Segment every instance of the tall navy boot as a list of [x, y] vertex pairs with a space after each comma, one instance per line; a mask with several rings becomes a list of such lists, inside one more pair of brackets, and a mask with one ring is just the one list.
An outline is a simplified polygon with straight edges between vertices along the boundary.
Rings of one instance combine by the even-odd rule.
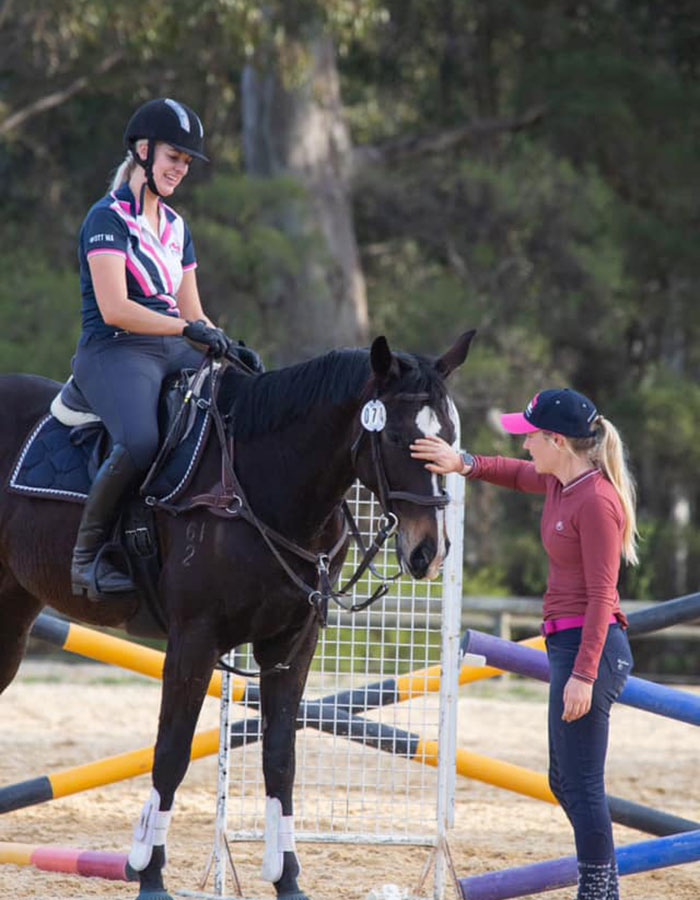
[[98, 556], [100, 550], [107, 541], [116, 517], [118, 503], [126, 491], [135, 481], [139, 473], [125, 448], [117, 443], [96, 474], [85, 504], [72, 557], [71, 576], [73, 593], [79, 595], [86, 593], [91, 600], [98, 601], [103, 599], [106, 594], [133, 592], [136, 588], [128, 574], [118, 568], [104, 555]]

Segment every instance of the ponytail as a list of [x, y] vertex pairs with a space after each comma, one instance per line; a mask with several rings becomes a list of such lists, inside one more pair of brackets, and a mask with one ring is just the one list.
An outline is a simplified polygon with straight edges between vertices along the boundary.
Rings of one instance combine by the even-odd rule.
[[599, 468], [615, 488], [623, 508], [625, 519], [622, 546], [622, 554], [628, 565], [635, 565], [639, 562], [637, 550], [638, 531], [636, 521], [636, 488], [633, 477], [628, 467], [625, 450], [620, 434], [614, 425], [601, 415], [597, 415], [593, 423], [595, 434], [592, 438], [568, 438], [568, 444], [574, 453], [586, 453], [591, 463]]
[[[114, 191], [130, 180], [131, 176], [137, 165], [136, 159], [131, 149], [128, 149], [123, 161], [115, 171], [111, 181], [110, 190]], [[135, 149], [142, 143], [148, 143], [143, 139], [137, 142]]]
[[596, 433], [596, 445], [594, 451], [594, 460], [616, 490], [623, 508], [625, 516], [622, 551], [625, 559], [630, 566], [638, 564], [637, 544], [638, 534], [636, 520], [636, 488], [634, 480], [628, 468], [625, 449], [619, 432], [611, 422], [602, 416], [598, 416], [595, 421]]
[[110, 190], [115, 192], [123, 183], [128, 182], [135, 167], [135, 163], [131, 151], [127, 151], [126, 157], [115, 171], [111, 181]]

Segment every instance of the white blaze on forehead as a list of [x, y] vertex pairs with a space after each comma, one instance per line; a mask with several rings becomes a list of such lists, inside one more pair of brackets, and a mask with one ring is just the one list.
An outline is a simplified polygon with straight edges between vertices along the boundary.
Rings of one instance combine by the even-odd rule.
[[[436, 508], [435, 512], [437, 536], [437, 551], [435, 559], [431, 565], [428, 576], [430, 578], [436, 577], [446, 553], [445, 532], [445, 508]], [[424, 436], [437, 436], [442, 429], [439, 417], [430, 406], [426, 405], [419, 410], [415, 420], [417, 427]], [[431, 479], [432, 494], [437, 497], [441, 493], [438, 475], [432, 474]], [[452, 410], [450, 414], [452, 419]]]
[[415, 421], [418, 428], [425, 436], [437, 436], [441, 430], [441, 425], [438, 416], [430, 406], [426, 405], [421, 408], [416, 417]]
[[449, 395], [447, 399], [448, 414], [453, 425], [455, 437], [454, 438], [453, 447], [460, 447], [461, 429], [460, 418], [456, 406]]

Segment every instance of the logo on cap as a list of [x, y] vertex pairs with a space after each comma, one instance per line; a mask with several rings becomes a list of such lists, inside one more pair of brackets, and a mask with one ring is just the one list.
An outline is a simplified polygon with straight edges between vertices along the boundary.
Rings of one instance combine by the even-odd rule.
[[526, 417], [529, 418], [532, 414], [535, 407], [536, 407], [539, 396], [539, 391], [527, 405], [525, 412]]

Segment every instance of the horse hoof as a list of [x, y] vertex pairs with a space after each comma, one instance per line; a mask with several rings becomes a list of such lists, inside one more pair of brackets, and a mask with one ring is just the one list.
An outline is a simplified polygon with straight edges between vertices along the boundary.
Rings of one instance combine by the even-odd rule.
[[301, 892], [295, 892], [293, 893], [280, 894], [277, 896], [277, 900], [311, 900], [305, 893]]
[[173, 898], [165, 889], [160, 889], [156, 890], [141, 890], [136, 900], [173, 900]]

